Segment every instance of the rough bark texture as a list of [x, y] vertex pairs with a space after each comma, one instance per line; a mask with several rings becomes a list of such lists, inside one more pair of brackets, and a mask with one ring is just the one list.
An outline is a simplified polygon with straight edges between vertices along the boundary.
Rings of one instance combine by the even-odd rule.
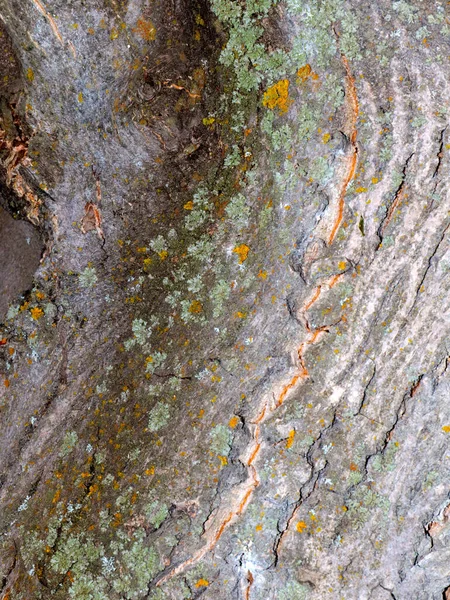
[[450, 18], [446, 2], [323, 0], [0, 0], [0, 321], [0, 599], [115, 600], [124, 599], [430, 600], [450, 597], [449, 370], [449, 98]]

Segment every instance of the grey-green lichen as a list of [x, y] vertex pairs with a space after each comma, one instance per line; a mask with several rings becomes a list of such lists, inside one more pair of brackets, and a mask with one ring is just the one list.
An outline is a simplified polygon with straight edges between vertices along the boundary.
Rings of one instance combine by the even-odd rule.
[[78, 434], [74, 431], [70, 431], [65, 434], [60, 451], [59, 456], [64, 457], [71, 453], [75, 447], [78, 441]]
[[98, 279], [95, 267], [87, 266], [78, 276], [79, 281], [81, 288], [92, 288], [96, 283]]
[[291, 581], [279, 590], [278, 596], [279, 600], [307, 600], [309, 593], [309, 588], [301, 583], [295, 581]]
[[165, 402], [159, 401], [151, 410], [149, 414], [148, 421], [148, 429], [150, 432], [154, 432], [158, 431], [164, 427], [169, 422], [170, 416], [170, 408]]
[[227, 456], [230, 450], [231, 446], [232, 435], [229, 428], [223, 425], [217, 425], [211, 430], [210, 434], [211, 442], [210, 446], [212, 451], [219, 455]]
[[158, 529], [163, 522], [167, 517], [169, 513], [168, 508], [166, 504], [158, 501], [159, 500], [155, 500], [147, 504], [144, 508], [144, 512], [149, 522], [157, 529]]

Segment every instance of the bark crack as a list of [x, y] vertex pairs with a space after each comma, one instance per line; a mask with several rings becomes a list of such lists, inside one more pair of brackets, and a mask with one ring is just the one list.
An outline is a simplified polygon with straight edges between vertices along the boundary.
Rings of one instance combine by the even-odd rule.
[[415, 154], [414, 152], [409, 155], [404, 164], [402, 171], [402, 178], [400, 183], [395, 193], [392, 201], [387, 208], [385, 215], [381, 221], [377, 231], [377, 234], [379, 239], [379, 243], [376, 249], [376, 251], [381, 248], [384, 235], [385, 231], [387, 227], [391, 221], [395, 210], [400, 202], [404, 196], [406, 185], [405, 183], [406, 179], [407, 169], [410, 161]]

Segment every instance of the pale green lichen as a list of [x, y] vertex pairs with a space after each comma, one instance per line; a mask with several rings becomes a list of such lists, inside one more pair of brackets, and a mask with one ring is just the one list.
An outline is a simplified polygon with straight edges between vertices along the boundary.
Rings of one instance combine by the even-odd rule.
[[158, 431], [164, 427], [169, 422], [170, 416], [170, 409], [168, 405], [164, 402], [158, 401], [152, 409], [149, 414], [148, 421], [148, 429], [150, 432], [154, 432]]
[[153, 374], [158, 367], [162, 366], [167, 358], [167, 354], [163, 352], [153, 351], [150, 356], [147, 357], [146, 362], [146, 372], [152, 374]]
[[107, 582], [102, 578], [95, 578], [88, 575], [79, 575], [72, 584], [69, 589], [69, 596], [75, 600], [109, 600], [109, 597], [107, 593]]
[[59, 455], [60, 457], [64, 457], [71, 453], [75, 447], [78, 441], [78, 434], [74, 431], [70, 431], [65, 434], [62, 445]]
[[148, 520], [153, 526], [156, 529], [158, 529], [167, 517], [169, 513], [167, 505], [156, 500], [155, 500], [144, 507], [144, 513]]
[[103, 554], [103, 547], [95, 545], [91, 540], [86, 540], [84, 536], [70, 535], [69, 536], [51, 558], [50, 563], [52, 569], [55, 573], [64, 574], [69, 570], [78, 575], [82, 575], [86, 570], [89, 564], [97, 560]]
[[145, 532], [138, 530], [134, 535], [135, 540], [132, 544], [130, 548], [122, 551], [120, 560], [121, 570], [121, 574], [120, 578], [113, 580], [112, 586], [117, 593], [121, 593], [128, 599], [140, 598], [144, 590], [146, 594], [149, 583], [160, 569], [161, 563], [160, 559], [155, 549], [145, 544]]
[[399, 449], [399, 443], [391, 442], [383, 454], [377, 454], [373, 459], [371, 465], [374, 470], [378, 472], [390, 472], [395, 470], [395, 457]]
[[240, 231], [248, 225], [248, 221], [250, 216], [250, 210], [245, 197], [241, 192], [232, 197], [230, 201], [227, 205], [225, 210], [227, 217], [231, 220], [233, 225], [237, 231]]
[[164, 237], [160, 235], [149, 243], [150, 246], [152, 250], [158, 254], [162, 252], [167, 251], [168, 246], [166, 241]]
[[98, 279], [95, 268], [87, 266], [78, 276], [79, 281], [81, 288], [92, 288], [96, 283]]
[[376, 509], [380, 509], [382, 514], [387, 515], [390, 508], [390, 502], [388, 498], [379, 493], [365, 484], [356, 488], [347, 504], [348, 510], [345, 518], [356, 528], [362, 527], [369, 519]]
[[228, 427], [221, 425], [216, 425], [210, 433], [211, 443], [211, 450], [217, 454], [223, 456], [227, 456], [231, 448], [232, 435]]
[[216, 284], [211, 291], [210, 295], [213, 306], [213, 317], [216, 318], [222, 315], [224, 311], [224, 304], [228, 299], [230, 295], [231, 291], [230, 285], [226, 280], [220, 279]]
[[309, 588], [301, 583], [295, 581], [291, 581], [285, 586], [279, 590], [278, 595], [279, 600], [307, 600], [309, 593]]

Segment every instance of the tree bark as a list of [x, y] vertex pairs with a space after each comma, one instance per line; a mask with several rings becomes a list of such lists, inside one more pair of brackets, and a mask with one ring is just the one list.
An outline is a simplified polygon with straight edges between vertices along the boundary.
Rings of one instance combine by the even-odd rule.
[[350, 0], [0, 0], [0, 424], [0, 599], [111, 600], [127, 599], [358, 600], [436, 600], [450, 596], [449, 381], [449, 97], [449, 15], [445, 3], [400, 0], [365, 3]]

